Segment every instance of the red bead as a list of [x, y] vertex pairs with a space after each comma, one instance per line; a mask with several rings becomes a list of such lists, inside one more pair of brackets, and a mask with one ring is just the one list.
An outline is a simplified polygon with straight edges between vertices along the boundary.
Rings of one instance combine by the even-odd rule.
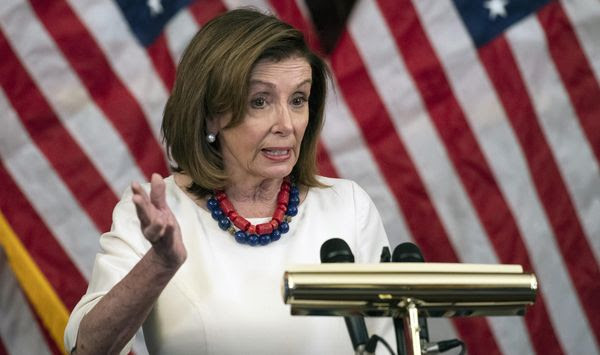
[[224, 191], [220, 190], [218, 191], [216, 191], [215, 196], [216, 199], [220, 202], [225, 199], [227, 199], [227, 197]]
[[269, 223], [270, 223], [273, 229], [274, 230], [275, 230], [279, 227], [279, 223], [276, 219], [272, 219]]
[[251, 224], [250, 225], [246, 231], [248, 235], [257, 234], [256, 226], [255, 226]]
[[283, 220], [285, 213], [286, 212], [278, 208], [275, 212], [273, 216], [273, 219], [277, 221], [280, 225]]
[[241, 230], [246, 231], [251, 225], [251, 223], [244, 218], [240, 216], [237, 216], [233, 221], [232, 219], [233, 224], [238, 228]]
[[219, 204], [225, 215], [229, 216], [230, 211], [231, 212], [235, 212], [235, 209], [232, 203], [226, 198], [222, 200], [221, 200]]
[[289, 192], [287, 191], [280, 191], [278, 195], [278, 199], [277, 200], [278, 204], [282, 204], [287, 205], [289, 202]]
[[233, 221], [233, 220], [239, 216], [239, 214], [234, 210], [230, 212], [227, 215], [228, 218]]
[[281, 186], [280, 190], [283, 191], [285, 191], [289, 192], [291, 188], [289, 182], [284, 180], [284, 181]]
[[256, 230], [257, 234], [261, 235], [268, 234], [272, 233], [273, 229], [272, 225], [270, 223], [265, 223], [259, 224], [256, 226]]

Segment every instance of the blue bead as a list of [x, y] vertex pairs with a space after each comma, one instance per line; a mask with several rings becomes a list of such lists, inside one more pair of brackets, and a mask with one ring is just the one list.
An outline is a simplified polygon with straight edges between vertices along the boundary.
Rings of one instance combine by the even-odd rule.
[[289, 230], [289, 226], [287, 222], [282, 222], [279, 227], [278, 229], [281, 234], [284, 234], [288, 232]]
[[248, 236], [247, 241], [249, 245], [254, 246], [258, 245], [259, 241], [259, 239], [257, 235], [256, 234], [252, 234]]
[[211, 211], [212, 211], [216, 208], [219, 207], [218, 201], [216, 199], [212, 198], [209, 198], [207, 202], [207, 208]]
[[214, 209], [211, 213], [212, 217], [217, 221], [219, 221], [224, 215], [221, 209], [219, 207], [218, 209]]
[[289, 205], [292, 205], [297, 206], [299, 204], [300, 200], [299, 196], [295, 195], [297, 196], [290, 196], [289, 203]]
[[259, 243], [264, 246], [265, 245], [269, 244], [271, 242], [271, 238], [270, 234], [265, 234], [267, 235], [261, 235], [259, 238]]
[[281, 232], [278, 230], [274, 230], [271, 234], [271, 241], [273, 242], [279, 240], [281, 236]]
[[293, 186], [290, 190], [290, 196], [299, 196], [299, 189], [295, 186]]
[[294, 217], [298, 212], [298, 207], [296, 206], [289, 205], [287, 210], [286, 215]]
[[234, 236], [236, 241], [241, 244], [246, 244], [247, 242], [247, 236], [245, 232], [243, 231], [237, 231]]
[[230, 227], [231, 223], [230, 220], [226, 217], [221, 217], [218, 222], [219, 226], [222, 230], [226, 230]]

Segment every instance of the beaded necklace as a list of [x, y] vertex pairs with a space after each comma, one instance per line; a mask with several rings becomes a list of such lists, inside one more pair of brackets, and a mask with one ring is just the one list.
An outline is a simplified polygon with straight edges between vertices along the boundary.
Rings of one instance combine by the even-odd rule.
[[298, 213], [299, 195], [299, 188], [287, 178], [282, 182], [277, 199], [277, 206], [273, 214], [271, 221], [254, 226], [247, 220], [236, 212], [232, 204], [223, 190], [215, 190], [213, 196], [207, 200], [207, 206], [213, 218], [217, 221], [219, 226], [222, 230], [227, 231], [233, 236], [238, 243], [245, 244], [252, 246], [263, 245], [263, 246], [280, 239], [282, 235], [289, 231], [289, 224], [293, 216]]

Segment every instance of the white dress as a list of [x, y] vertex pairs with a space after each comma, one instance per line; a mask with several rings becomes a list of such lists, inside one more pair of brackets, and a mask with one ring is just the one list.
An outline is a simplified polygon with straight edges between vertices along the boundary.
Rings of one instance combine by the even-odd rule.
[[[379, 214], [368, 195], [356, 183], [346, 180], [319, 177], [320, 181], [332, 187], [310, 189], [297, 214], [290, 223], [290, 230], [277, 241], [265, 246], [254, 247], [238, 244], [230, 234], [220, 229], [207, 210], [198, 206], [175, 184], [173, 175], [165, 179], [167, 202], [179, 222], [188, 258], [163, 291], [143, 327], [148, 351], [153, 354], [349, 354], [354, 352], [343, 319], [339, 317], [291, 316], [289, 306], [284, 304], [281, 292], [283, 273], [287, 265], [295, 264], [320, 263], [320, 246], [327, 240], [335, 237], [344, 239], [352, 249], [357, 263], [377, 263], [382, 249], [388, 242]], [[110, 232], [103, 234], [100, 240], [102, 251], [97, 256], [92, 277], [87, 292], [72, 312], [65, 333], [66, 349], [73, 349], [81, 319], [142, 257], [151, 246], [141, 234], [134, 206], [131, 200], [132, 193], [128, 190], [113, 211], [113, 225]], [[392, 322], [387, 319], [367, 319], [368, 333], [381, 335], [394, 347]], [[270, 218], [249, 219], [252, 224], [267, 222]], [[380, 343], [377, 353], [386, 355], [387, 351]], [[131, 342], [122, 352], [128, 352]]]

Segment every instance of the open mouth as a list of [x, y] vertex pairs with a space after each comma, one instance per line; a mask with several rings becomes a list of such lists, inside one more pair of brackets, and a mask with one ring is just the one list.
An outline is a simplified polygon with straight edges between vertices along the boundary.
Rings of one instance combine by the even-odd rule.
[[270, 159], [277, 160], [281, 160], [289, 158], [291, 150], [292, 149], [286, 148], [268, 148], [266, 149], [262, 149], [263, 154], [268, 158]]

